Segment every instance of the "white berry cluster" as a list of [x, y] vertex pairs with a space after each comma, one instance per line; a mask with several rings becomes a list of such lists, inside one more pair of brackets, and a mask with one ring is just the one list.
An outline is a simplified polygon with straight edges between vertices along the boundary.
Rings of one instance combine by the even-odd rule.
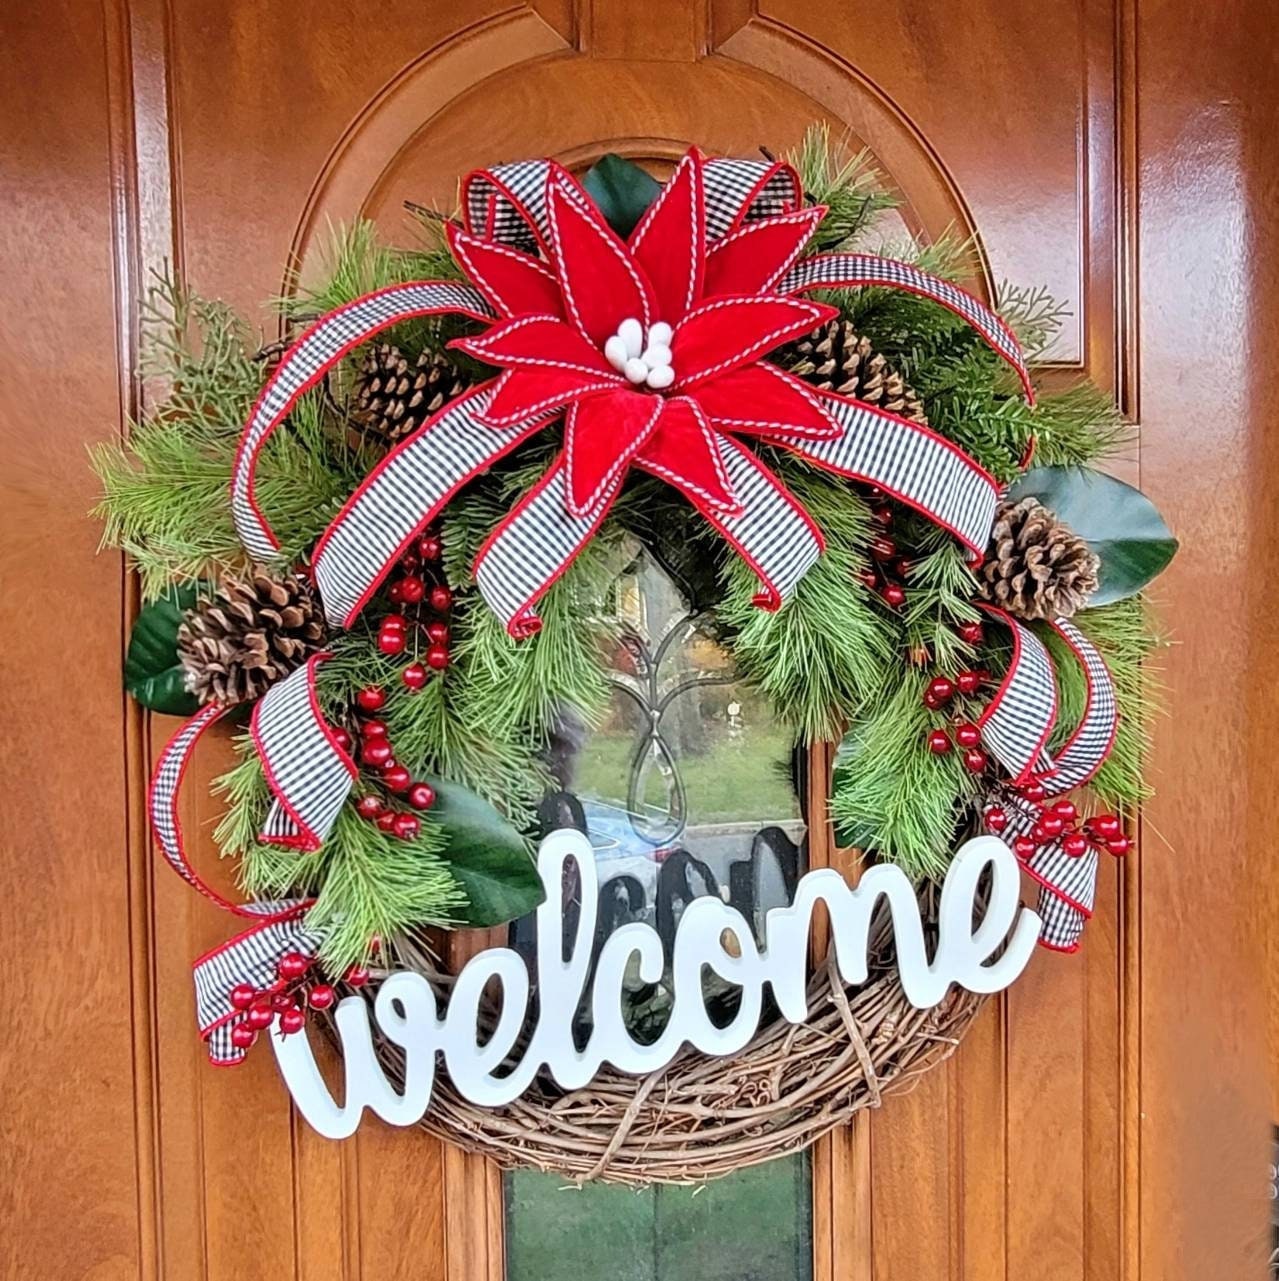
[[615, 335], [606, 341], [604, 353], [609, 362], [633, 384], [642, 384], [654, 390], [661, 390], [671, 386], [674, 380], [671, 346], [673, 332], [671, 326], [663, 321], [650, 326], [646, 335], [640, 320], [628, 317], [621, 322]]

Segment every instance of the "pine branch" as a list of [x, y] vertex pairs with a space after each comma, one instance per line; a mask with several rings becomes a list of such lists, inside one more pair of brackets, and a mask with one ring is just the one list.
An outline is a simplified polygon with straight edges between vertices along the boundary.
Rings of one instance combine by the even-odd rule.
[[884, 189], [868, 148], [863, 148], [844, 161], [835, 157], [847, 151], [848, 135], [833, 144], [828, 123], [822, 122], [809, 127], [799, 148], [786, 157], [797, 169], [807, 198], [813, 203], [827, 206], [827, 211], [808, 248], [808, 253], [844, 247], [872, 225], [879, 214], [899, 205], [900, 197]]

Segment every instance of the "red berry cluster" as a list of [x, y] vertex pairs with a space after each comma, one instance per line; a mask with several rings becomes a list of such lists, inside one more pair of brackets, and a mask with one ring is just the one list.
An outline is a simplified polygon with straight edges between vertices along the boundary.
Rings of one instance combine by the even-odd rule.
[[[357, 692], [356, 703], [360, 711], [358, 760], [375, 773], [382, 786], [389, 792], [403, 797], [413, 809], [428, 810], [435, 803], [436, 793], [429, 783], [413, 780], [410, 771], [396, 760], [385, 721], [372, 715], [385, 705], [386, 693], [380, 686], [366, 686]], [[376, 823], [380, 830], [406, 840], [418, 837], [421, 822], [413, 813], [396, 809], [377, 793], [368, 793], [357, 799], [356, 808], [360, 816]], [[346, 730], [333, 731], [344, 750], [351, 752], [355, 745], [352, 737]]]
[[[438, 577], [438, 563], [442, 554], [442, 545], [437, 535], [427, 533], [419, 537], [414, 548], [401, 557], [397, 567], [397, 575], [389, 585], [388, 596], [392, 603], [409, 612], [394, 612], [386, 614], [380, 624], [376, 643], [380, 652], [390, 657], [397, 657], [411, 650], [415, 659], [401, 671], [401, 681], [411, 690], [421, 690], [426, 684], [431, 670], [441, 671], [449, 665], [449, 628], [443, 616], [427, 620], [423, 616], [426, 608], [438, 615], [447, 616], [453, 601], [451, 589], [441, 581], [428, 585], [426, 574]], [[424, 632], [428, 643], [424, 663], [417, 658], [419, 632]]]
[[[981, 748], [981, 734], [979, 728], [968, 716], [968, 709], [960, 709], [954, 718], [953, 741], [952, 732], [942, 728], [935, 728], [928, 733], [926, 741], [930, 751], [938, 756], [949, 753], [956, 744], [963, 751], [963, 765], [972, 773], [981, 774], [988, 765], [987, 756]], [[956, 698], [968, 699], [978, 694], [990, 677], [983, 671], [965, 668], [952, 678], [941, 674], [931, 679], [923, 695], [923, 703], [931, 711], [941, 711]], [[983, 638], [981, 623], [962, 624], [958, 632], [969, 645], [979, 645]]]
[[[255, 1043], [260, 1032], [268, 1028], [278, 1018], [281, 1033], [289, 1036], [304, 1029], [309, 1011], [325, 1011], [336, 1002], [337, 994], [333, 986], [322, 982], [314, 982], [309, 976], [315, 964], [313, 959], [298, 952], [289, 952], [278, 961], [276, 981], [260, 989], [243, 982], [231, 990], [230, 1001], [233, 1009], [243, 1015], [232, 1028], [231, 1037], [234, 1046], [245, 1051]], [[345, 980], [355, 987], [368, 981], [368, 971], [357, 967], [346, 972]]]
[[898, 610], [905, 604], [907, 597], [904, 580], [910, 569], [910, 562], [898, 555], [898, 546], [890, 534], [893, 523], [892, 508], [881, 489], [871, 486], [867, 492], [871, 503], [871, 516], [880, 531], [870, 542], [873, 565], [857, 575], [860, 580], [868, 589], [876, 592], [886, 604]]
[[[1029, 834], [1018, 835], [1011, 845], [1017, 856], [1024, 861], [1032, 857], [1039, 848], [1054, 841], [1059, 842], [1064, 852], [1072, 858], [1082, 857], [1091, 846], [1118, 856], [1127, 855], [1132, 841], [1123, 833], [1121, 819], [1116, 814], [1101, 814], [1080, 822], [1075, 804], [1064, 799], [1046, 803], [1045, 789], [1041, 783], [1033, 782], [1016, 789], [1023, 799], [1039, 807], [1039, 813]], [[997, 834], [1005, 830], [1009, 821], [1006, 809], [994, 804], [985, 811], [984, 817], [987, 828]]]

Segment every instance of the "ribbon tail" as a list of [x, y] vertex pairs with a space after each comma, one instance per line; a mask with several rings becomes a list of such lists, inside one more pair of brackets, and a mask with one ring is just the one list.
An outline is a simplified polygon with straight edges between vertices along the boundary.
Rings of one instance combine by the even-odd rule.
[[859, 253], [834, 253], [807, 257], [798, 262], [783, 279], [780, 288], [783, 292], [801, 293], [816, 289], [879, 286], [898, 289], [924, 297], [944, 307], [968, 323], [999, 356], [1016, 372], [1029, 402], [1033, 405], [1035, 398], [1029, 371], [1019, 341], [1005, 321], [966, 290], [908, 264], [871, 254]]
[[1051, 659], [1045, 646], [1035, 634], [1003, 610], [987, 605], [982, 608], [1009, 627], [1012, 637], [1013, 649], [1007, 670], [998, 690], [977, 721], [984, 745], [1012, 777], [1015, 784], [1022, 784], [1053, 766], [1046, 752], [1046, 745], [1057, 718], [1058, 692]]
[[579, 517], [568, 510], [568, 481], [565, 459], [561, 456], [485, 541], [476, 558], [473, 575], [483, 597], [514, 639], [526, 639], [540, 630], [541, 622], [534, 607], [568, 568], [599, 527], [621, 489], [625, 474], [620, 472], [598, 496], [592, 509]]
[[829, 440], [814, 439], [811, 435], [770, 434], [768, 439], [839, 475], [873, 484], [953, 534], [976, 560], [986, 551], [999, 495], [999, 485], [989, 473], [954, 444], [928, 428], [850, 398], [826, 393], [819, 395], [820, 404], [842, 430], [839, 436]]
[[547, 422], [547, 414], [510, 427], [493, 427], [481, 422], [496, 390], [491, 380], [449, 403], [381, 461], [350, 498], [317, 543], [313, 560], [313, 572], [328, 620], [348, 628], [417, 532], [430, 521], [457, 490]]
[[256, 468], [262, 448], [301, 396], [355, 347], [380, 331], [408, 319], [428, 315], [459, 314], [488, 322], [496, 317], [493, 310], [480, 292], [468, 284], [444, 281], [423, 281], [394, 286], [362, 297], [321, 317], [290, 347], [257, 399], [241, 437], [232, 473], [231, 494], [232, 516], [241, 542], [254, 559], [265, 562], [278, 554], [279, 542], [257, 504], [255, 494]]
[[273, 799], [262, 834], [262, 841], [312, 853], [322, 845], [346, 800], [358, 768], [341, 746], [320, 712], [315, 685], [315, 669], [330, 656], [318, 653], [280, 682], [273, 685], [254, 707], [250, 730], [264, 768]]
[[245, 1016], [231, 1004], [231, 992], [241, 984], [249, 984], [260, 992], [270, 993], [284, 986], [277, 974], [278, 962], [287, 954], [295, 951], [313, 959], [318, 951], [322, 937], [304, 924], [304, 914], [310, 902], [296, 899], [257, 903], [252, 906], [267, 919], [227, 941], [196, 961], [193, 967], [197, 1022], [212, 1063], [219, 1066], [237, 1065], [245, 1056], [245, 1050], [234, 1045], [231, 1031]]

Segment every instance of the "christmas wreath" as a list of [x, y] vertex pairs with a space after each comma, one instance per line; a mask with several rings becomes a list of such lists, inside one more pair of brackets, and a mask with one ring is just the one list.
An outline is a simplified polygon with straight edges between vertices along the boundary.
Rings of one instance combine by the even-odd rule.
[[[1129, 849], [1119, 812], [1144, 796], [1141, 763], [1151, 703], [1143, 659], [1159, 641], [1141, 593], [1177, 546], [1147, 499], [1091, 466], [1122, 447], [1128, 432], [1106, 395], [1084, 383], [1036, 396], [1028, 366], [1052, 341], [1061, 313], [1042, 292], [1004, 289], [993, 311], [954, 282], [972, 272], [969, 244], [874, 244], [880, 213], [892, 204], [864, 155], [838, 165], [822, 129], [788, 160], [705, 158], [690, 150], [665, 183], [610, 155], [579, 180], [550, 160], [504, 164], [466, 177], [456, 217], [416, 209], [417, 247], [389, 248], [363, 223], [339, 235], [323, 279], [281, 301], [285, 339], [263, 348], [230, 309], [162, 279], [149, 300], [150, 365], [169, 389], [122, 446], [97, 453], [107, 539], [139, 567], [145, 600], [128, 649], [126, 682], [145, 707], [189, 717], [160, 757], [149, 802], [159, 848], [186, 881], [250, 926], [195, 966], [198, 1023], [214, 1063], [236, 1064], [262, 1034], [296, 1036], [315, 1013], [407, 966], [449, 988], [425, 930], [498, 925], [528, 914], [543, 897], [531, 842], [580, 810], [559, 789], [550, 748], [567, 720], [591, 724], [607, 700], [599, 655], [614, 633], [604, 599], [620, 567], [642, 547], [677, 584], [692, 614], [805, 743], [838, 741], [829, 806], [840, 842], [909, 875], [927, 915], [957, 843], [978, 830], [1000, 835], [1038, 886], [1044, 945], [1073, 951], [1090, 913], [1099, 857]], [[426, 1125], [504, 1159], [620, 1179], [700, 1178], [801, 1146], [951, 1051], [983, 997], [960, 989], [929, 1013], [904, 1000], [881, 921], [867, 983], [849, 987], [830, 963], [814, 971], [805, 1029], [766, 1019], [743, 1054], [722, 1062], [691, 1051], [647, 1078], [610, 1070], [578, 1092], [543, 1079], [518, 1103], [485, 1111], [442, 1084]], [[216, 844], [237, 862], [244, 903], [214, 892], [191, 865], [177, 816], [177, 790], [197, 740], [224, 716], [240, 726]], [[394, 1071], [404, 1053], [383, 1037], [377, 1049]]]

